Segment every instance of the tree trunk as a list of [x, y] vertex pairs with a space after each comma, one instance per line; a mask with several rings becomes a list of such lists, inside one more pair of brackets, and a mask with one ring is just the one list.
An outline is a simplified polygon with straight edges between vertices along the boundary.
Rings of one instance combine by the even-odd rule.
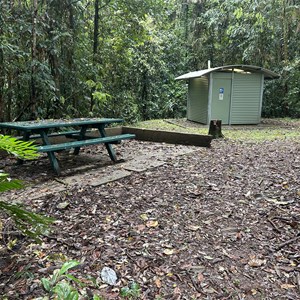
[[37, 21], [38, 5], [37, 0], [33, 0], [33, 4], [32, 25], [32, 37], [31, 60], [32, 58], [31, 64], [32, 62], [31, 71], [31, 83], [30, 87], [31, 97], [31, 103], [32, 103], [31, 107], [31, 111], [32, 119], [36, 117], [37, 100], [36, 89], [36, 79], [35, 81], [36, 73], [36, 68], [37, 50], [36, 46], [37, 42], [37, 38], [36, 29]]
[[[68, 68], [71, 74], [72, 74], [78, 73], [76, 71], [76, 64], [74, 64], [75, 57], [74, 53], [75, 53], [76, 42], [75, 44], [77, 32], [76, 27], [74, 15], [74, 9], [73, 5], [74, 5], [72, 0], [69, 0], [69, 4], [68, 2], [69, 8], [69, 29], [71, 33], [70, 42], [70, 46], [67, 50], [67, 58]], [[77, 110], [78, 110], [78, 97], [74, 91], [73, 85], [70, 89], [70, 93], [72, 98], [73, 107]], [[77, 86], [78, 82], [77, 78], [73, 75], [72, 76], [73, 81], [74, 79], [74, 85]]]
[[288, 52], [288, 22], [289, 22], [286, 10], [286, 0], [283, 0], [282, 5], [283, 3], [283, 14], [282, 18], [283, 36], [283, 59], [285, 63], [286, 64], [287, 64], [289, 59]]
[[[4, 63], [4, 56], [3, 51], [4, 50], [0, 49], [0, 122], [3, 122], [4, 120], [4, 109], [5, 105], [4, 101], [4, 88], [5, 80]], [[1, 33], [1, 28], [0, 30], [0, 35]]]
[[[0, 122], [3, 122], [4, 120], [4, 116], [5, 100], [4, 96], [5, 82], [5, 78], [4, 59], [4, 53], [2, 48], [0, 48]], [[5, 9], [4, 4], [0, 2], [0, 36], [3, 36], [4, 34], [3, 25], [4, 21], [4, 17]]]
[[93, 58], [95, 63], [95, 57], [98, 51], [98, 47], [99, 43], [98, 41], [99, 33], [99, 0], [95, 0], [94, 7], [94, 25], [93, 42]]
[[13, 89], [13, 74], [9, 74], [7, 77], [8, 92], [7, 93], [7, 100], [5, 104], [5, 112], [4, 117], [6, 121], [11, 121], [12, 119], [12, 107]]
[[[99, 36], [99, 0], [95, 0], [94, 5], [94, 24], [93, 43], [93, 63], [94, 67], [96, 63], [96, 57], [98, 52], [99, 42], [98, 38]], [[90, 107], [90, 111], [92, 112], [94, 105], [94, 99], [93, 94], [95, 90], [95, 88], [94, 86], [91, 90], [91, 96]], [[96, 79], [97, 78], [93, 78], [94, 82]]]
[[213, 136], [214, 140], [216, 138], [223, 138], [224, 136], [221, 131], [222, 123], [222, 121], [220, 120], [212, 120], [211, 119], [209, 128], [209, 132], [208, 134]]

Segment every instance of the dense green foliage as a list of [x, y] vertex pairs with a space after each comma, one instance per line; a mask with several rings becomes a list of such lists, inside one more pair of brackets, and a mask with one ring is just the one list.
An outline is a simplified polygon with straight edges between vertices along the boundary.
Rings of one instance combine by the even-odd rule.
[[206, 68], [208, 58], [212, 61], [213, 66], [240, 63], [263, 66], [280, 74], [282, 78], [266, 85], [264, 112], [265, 116], [281, 116], [300, 117], [300, 46], [300, 3], [295, 0], [147, 0], [76, 0], [34, 0], [18, 1], [2, 0], [0, 4], [0, 121], [36, 118], [55, 118], [73, 116], [95, 116], [124, 117], [128, 122], [146, 119], [184, 116], [186, 92], [183, 82], [174, 82], [174, 78], [189, 71]]

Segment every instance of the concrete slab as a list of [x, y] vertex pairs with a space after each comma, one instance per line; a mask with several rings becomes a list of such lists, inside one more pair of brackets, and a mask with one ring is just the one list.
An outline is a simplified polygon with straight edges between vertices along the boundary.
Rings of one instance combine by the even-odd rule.
[[143, 160], [137, 159], [138, 160], [133, 160], [127, 163], [123, 164], [123, 166], [122, 167], [127, 170], [135, 172], [142, 172], [147, 170], [148, 169], [158, 167], [163, 165], [167, 162], [163, 161], [155, 160], [146, 160], [148, 159]]
[[105, 184], [109, 182], [115, 181], [120, 179], [131, 175], [132, 173], [128, 171], [119, 169], [121, 170], [117, 170], [113, 171], [110, 175], [108, 175], [101, 177], [98, 176], [91, 179], [87, 181], [87, 185], [89, 185], [95, 187]]

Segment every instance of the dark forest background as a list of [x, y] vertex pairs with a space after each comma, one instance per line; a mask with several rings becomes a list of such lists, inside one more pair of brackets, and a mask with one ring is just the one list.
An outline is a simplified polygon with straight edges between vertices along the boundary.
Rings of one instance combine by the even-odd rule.
[[263, 114], [267, 117], [300, 117], [300, 4], [298, 0], [137, 0], [0, 0], [0, 121], [25, 120], [37, 118], [86, 117], [123, 117], [128, 122], [156, 118], [172, 118], [185, 116], [186, 99], [186, 88], [183, 82], [175, 82], [174, 78], [186, 72], [207, 68], [207, 61], [211, 60], [213, 66], [232, 64], [246, 64], [257, 65], [271, 70], [281, 75], [280, 79], [266, 83], [264, 97]]

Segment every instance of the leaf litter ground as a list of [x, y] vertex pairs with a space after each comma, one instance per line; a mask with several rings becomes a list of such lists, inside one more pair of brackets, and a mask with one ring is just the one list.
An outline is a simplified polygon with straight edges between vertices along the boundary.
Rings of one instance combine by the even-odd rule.
[[[42, 239], [42, 245], [36, 245], [25, 239], [20, 239], [13, 250], [1, 252], [0, 294], [6, 295], [8, 299], [32, 299], [43, 294], [40, 279], [48, 276], [66, 260], [78, 260], [82, 264], [71, 273], [86, 282], [85, 290], [89, 295], [99, 294], [105, 299], [119, 299], [119, 289], [135, 281], [141, 288], [139, 299], [300, 299], [300, 139], [289, 139], [256, 143], [225, 140], [214, 140], [210, 149], [184, 146], [194, 152], [188, 154], [172, 156], [173, 152], [180, 151], [183, 146], [178, 146], [132, 141], [115, 146], [119, 154], [140, 152], [149, 153], [160, 152], [164, 158], [164, 165], [133, 173], [129, 176], [98, 186], [85, 186], [83, 177], [80, 184], [68, 185], [67, 189], [31, 199], [29, 190], [25, 204], [35, 211], [54, 217], [56, 221], [50, 234]], [[29, 163], [18, 171], [18, 177], [46, 183], [54, 178], [50, 169], [45, 171], [47, 160]], [[100, 274], [103, 267], [110, 267], [118, 274], [117, 286], [109, 286], [101, 282]], [[10, 222], [4, 223], [2, 243], [7, 242], [10, 237]], [[102, 171], [110, 166], [109, 161], [97, 162]], [[7, 170], [15, 175], [17, 170], [7, 161]], [[101, 152], [102, 148], [95, 146], [88, 151]]]

